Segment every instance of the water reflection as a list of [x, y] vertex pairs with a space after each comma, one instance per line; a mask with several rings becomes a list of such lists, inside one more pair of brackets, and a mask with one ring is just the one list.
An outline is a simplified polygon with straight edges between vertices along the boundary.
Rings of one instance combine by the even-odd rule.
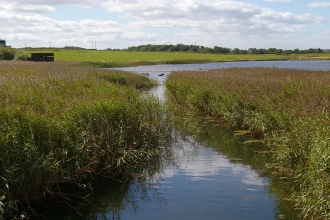
[[[218, 123], [210, 122], [204, 119], [197, 119], [198, 131], [195, 129], [183, 129], [189, 131], [189, 133], [194, 135], [194, 138], [200, 142], [205, 147], [209, 147], [223, 155], [225, 155], [232, 165], [244, 166], [239, 168], [238, 175], [241, 171], [242, 175], [241, 182], [249, 187], [248, 190], [260, 190], [260, 188], [253, 186], [263, 185], [263, 196], [266, 196], [272, 204], [274, 219], [299, 219], [298, 211], [294, 209], [293, 205], [282, 198], [288, 197], [288, 188], [290, 187], [290, 183], [275, 178], [265, 167], [265, 163], [271, 163], [272, 159], [270, 155], [263, 153], [267, 152], [267, 148], [260, 143], [247, 144], [243, 144], [245, 141], [253, 139], [260, 139], [260, 135], [236, 136], [234, 135], [234, 131], [230, 128], [218, 126]], [[250, 171], [246, 172], [243, 167], [250, 169]], [[258, 208], [263, 209], [264, 205]], [[191, 127], [197, 127], [195, 125]]]
[[313, 60], [309, 61], [305, 60], [306, 61], [249, 61], [227, 62], [210, 63], [200, 64], [171, 64], [151, 66], [142, 66], [134, 67], [120, 68], [120, 69], [138, 73], [146, 72], [151, 71], [157, 71], [158, 75], [163, 72], [179, 71], [184, 70], [206, 70], [223, 68], [242, 67], [253, 67], [286, 68], [302, 69], [311, 70], [330, 70], [330, 60]]
[[269, 159], [267, 155], [255, 154], [254, 149], [259, 151], [262, 146], [257, 144], [245, 146], [241, 143], [248, 137], [233, 136], [235, 131], [202, 121], [193, 122], [194, 127], [199, 126], [194, 131], [182, 132], [187, 125], [186, 119], [184, 124], [177, 124], [178, 129], [175, 133], [175, 140], [172, 146], [175, 153], [175, 161], [165, 160], [155, 162], [149, 166], [153, 170], [143, 178], [133, 178], [121, 183], [116, 181], [106, 180], [99, 180], [94, 186], [93, 196], [89, 198], [90, 202], [83, 210], [67, 212], [63, 212], [63, 207], [51, 205], [51, 209], [39, 206], [41, 210], [49, 210], [43, 215], [53, 219], [132, 219], [252, 219], [276, 219], [279, 213], [289, 216], [285, 209], [281, 210], [277, 200], [267, 188], [271, 183], [270, 179], [261, 175], [264, 169], [263, 164]]
[[[139, 209], [134, 212], [129, 210], [120, 211], [120, 219], [225, 219], [274, 219], [274, 201], [265, 188], [268, 183], [268, 179], [259, 177], [258, 173], [252, 170], [250, 166], [242, 163], [232, 164], [230, 160], [224, 155], [218, 152], [212, 148], [198, 142], [192, 136], [184, 137], [178, 134], [176, 145], [176, 166], [168, 166], [162, 171], [149, 180], [152, 187], [148, 189], [149, 197], [152, 197], [149, 190], [155, 189], [161, 197], [161, 203], [158, 202], [159, 198], [154, 201], [150, 200], [148, 204], [142, 204]], [[219, 136], [222, 142], [232, 142], [231, 147], [235, 147], [236, 143], [231, 140], [223, 140], [223, 137]]]
[[[286, 201], [278, 199], [279, 195], [285, 194], [285, 189], [282, 182], [272, 178], [271, 174], [266, 171], [264, 165], [272, 159], [266, 154], [260, 154], [255, 152], [267, 150], [260, 144], [242, 144], [245, 140], [260, 138], [248, 136], [235, 136], [233, 130], [206, 120], [193, 119], [192, 121], [178, 120], [176, 126], [177, 131], [173, 134], [175, 138], [171, 149], [175, 160], [156, 160], [148, 167], [153, 169], [143, 178], [132, 178], [125, 182], [121, 182], [110, 180], [102, 180], [97, 182], [89, 204], [82, 210], [65, 212], [61, 205], [48, 207], [39, 206], [39, 210], [42, 215], [54, 219], [173, 219], [264, 219], [297, 219], [297, 215], [292, 207]], [[123, 68], [140, 74], [148, 72], [149, 77], [156, 79], [160, 82], [160, 86], [146, 92], [147, 95], [151, 93], [165, 101], [164, 84], [166, 78], [172, 70], [209, 69], [235, 67], [240, 66], [244, 67], [263, 66], [282, 68], [293, 68], [330, 70], [330, 61], [264, 61], [262, 62], [238, 62], [209, 64], [173, 65], [164, 65], [130, 68]], [[183, 119], [179, 115], [177, 119]]]

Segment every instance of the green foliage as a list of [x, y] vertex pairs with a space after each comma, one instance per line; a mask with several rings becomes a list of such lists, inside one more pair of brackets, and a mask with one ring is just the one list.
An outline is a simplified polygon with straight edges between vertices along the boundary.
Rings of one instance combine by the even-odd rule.
[[13, 60], [15, 56], [15, 51], [13, 49], [9, 48], [0, 48], [0, 60]]
[[170, 127], [165, 116], [165, 110], [155, 98], [142, 98], [135, 88], [148, 88], [156, 83], [141, 75], [122, 72], [89, 68], [73, 63], [43, 63], [21, 62], [8, 62], [2, 61], [0, 65], [0, 122], [0, 218], [9, 218], [28, 207], [30, 202], [41, 200], [46, 195], [61, 196], [61, 185], [66, 184], [78, 186], [83, 184], [90, 185], [91, 181], [98, 176], [106, 176], [114, 178], [125, 178], [133, 173], [142, 172], [144, 166], [152, 157], [157, 156], [169, 137]]
[[27, 61], [28, 59], [28, 55], [24, 53], [16, 53], [15, 58], [15, 60], [23, 61]]
[[166, 87], [170, 94], [172, 102], [189, 112], [195, 112], [228, 122], [235, 126], [239, 126], [263, 134], [264, 140], [268, 147], [274, 152], [273, 156], [277, 163], [275, 173], [280, 176], [284, 176], [289, 182], [293, 183], [292, 198], [296, 203], [297, 208], [301, 210], [303, 217], [326, 219], [330, 218], [329, 198], [330, 194], [330, 141], [329, 137], [330, 123], [330, 91], [329, 86], [330, 82], [329, 71], [314, 71], [268, 68], [233, 68], [227, 69], [204, 71], [188, 71], [171, 73], [166, 83]]

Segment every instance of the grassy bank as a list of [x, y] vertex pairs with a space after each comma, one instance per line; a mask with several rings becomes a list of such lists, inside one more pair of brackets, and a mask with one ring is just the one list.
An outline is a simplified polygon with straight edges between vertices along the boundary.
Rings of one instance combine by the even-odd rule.
[[319, 54], [295, 55], [297, 54], [287, 55], [261, 54], [215, 54], [199, 53], [177, 52], [138, 52], [116, 51], [81, 50], [53, 49], [43, 49], [41, 50], [17, 50], [17, 54], [25, 54], [30, 55], [31, 53], [42, 52], [49, 52], [55, 54], [55, 61], [73, 61], [84, 62], [90, 65], [101, 67], [120, 67], [144, 65], [148, 65], [182, 63], [197, 63], [220, 62], [243, 61], [249, 61], [286, 60], [308, 60], [330, 59], [330, 54], [325, 53]]
[[70, 184], [82, 189], [89, 185], [90, 181], [100, 175], [114, 178], [123, 177], [140, 172], [144, 165], [152, 156], [157, 155], [161, 147], [165, 144], [170, 128], [164, 117], [164, 109], [157, 100], [151, 97], [147, 98], [142, 98], [136, 89], [151, 87], [157, 83], [141, 75], [83, 67], [79, 64], [66, 62], [44, 63], [12, 62], [0, 62], [0, 178], [0, 219], [12, 217], [20, 211], [32, 212], [27, 208], [31, 202], [39, 201], [46, 195], [67, 197], [61, 191], [61, 186]]
[[233, 68], [216, 70], [194, 72], [188, 71], [174, 73], [169, 76], [166, 85], [173, 102], [188, 112], [196, 112], [229, 122], [233, 126], [239, 127], [263, 134], [264, 142], [272, 153], [276, 163], [266, 165], [278, 175], [287, 181], [292, 183], [291, 198], [297, 208], [301, 211], [302, 217], [318, 219], [330, 219], [330, 141], [329, 137], [330, 125], [330, 72], [267, 68]]

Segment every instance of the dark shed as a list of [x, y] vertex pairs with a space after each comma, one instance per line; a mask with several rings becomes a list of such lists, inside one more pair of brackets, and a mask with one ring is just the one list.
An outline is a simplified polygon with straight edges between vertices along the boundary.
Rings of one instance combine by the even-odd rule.
[[1, 40], [0, 38], [0, 47], [6, 47], [6, 41], [5, 40]]
[[54, 62], [54, 53], [32, 53], [31, 56], [31, 61], [40, 62]]

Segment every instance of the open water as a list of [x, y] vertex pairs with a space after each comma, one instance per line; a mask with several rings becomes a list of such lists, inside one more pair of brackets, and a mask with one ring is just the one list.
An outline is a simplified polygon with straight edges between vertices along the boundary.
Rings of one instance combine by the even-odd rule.
[[[246, 145], [242, 144], [246, 137], [235, 136], [233, 130], [219, 126], [211, 122], [203, 120], [195, 124], [196, 132], [193, 136], [182, 135], [178, 124], [175, 144], [175, 160], [170, 163], [162, 165], [155, 175], [145, 180], [133, 179], [124, 184], [113, 184], [106, 181], [99, 186], [95, 192], [100, 202], [81, 216], [73, 215], [62, 215], [61, 219], [120, 219], [125, 220], [140, 219], [199, 220], [197, 219], [250, 220], [297, 219], [296, 213], [289, 203], [279, 199], [278, 194], [285, 192], [285, 187], [279, 180], [273, 179], [269, 173], [265, 172], [264, 164], [271, 161], [267, 155], [254, 152], [262, 149], [262, 144]], [[141, 66], [120, 69], [142, 74], [148, 73], [149, 77], [157, 79], [161, 85], [148, 92], [164, 100], [164, 82], [171, 71], [182, 70], [204, 70], [235, 67], [261, 67], [307, 69], [312, 70], [330, 70], [330, 61], [253, 61], [251, 62], [228, 62], [204, 64], [200, 64]]]

